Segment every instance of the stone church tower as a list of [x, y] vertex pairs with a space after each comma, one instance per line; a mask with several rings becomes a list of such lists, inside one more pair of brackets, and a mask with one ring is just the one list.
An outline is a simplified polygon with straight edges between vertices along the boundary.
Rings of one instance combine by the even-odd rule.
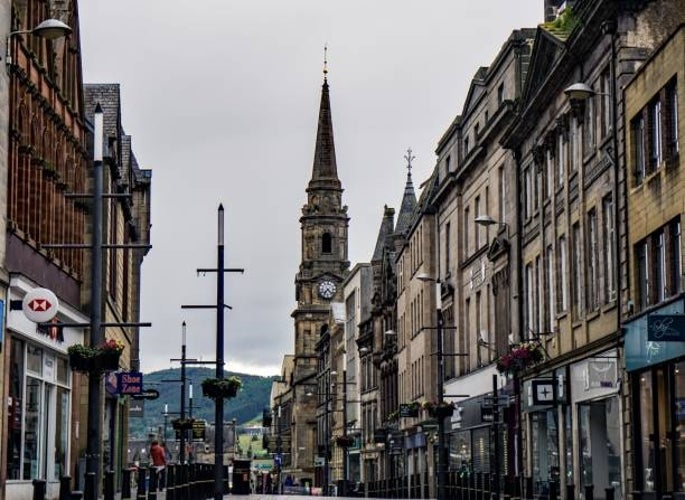
[[293, 312], [295, 345], [294, 367], [292, 379], [293, 395], [296, 403], [293, 409], [292, 447], [294, 476], [304, 479], [313, 479], [316, 436], [315, 411], [317, 398], [305, 395], [316, 391], [317, 356], [316, 345], [321, 333], [327, 330], [331, 303], [341, 296], [341, 284], [349, 272], [348, 249], [348, 222], [347, 207], [342, 205], [342, 188], [337, 172], [328, 84], [325, 69], [321, 97], [312, 176], [306, 189], [307, 201], [302, 209], [301, 224], [301, 263], [295, 281], [297, 307]]

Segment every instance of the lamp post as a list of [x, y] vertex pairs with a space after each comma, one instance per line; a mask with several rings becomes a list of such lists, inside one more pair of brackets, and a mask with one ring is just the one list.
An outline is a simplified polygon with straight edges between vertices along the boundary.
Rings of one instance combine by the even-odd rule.
[[[180, 399], [180, 417], [182, 421], [185, 420], [185, 395], [186, 373], [186, 322], [182, 321], [182, 326], [181, 365], [181, 376]], [[179, 449], [179, 463], [184, 464], [186, 459], [185, 452], [187, 429], [183, 428], [180, 430]]]
[[[342, 382], [343, 386], [342, 393], [343, 398], [342, 403], [343, 404], [342, 411], [342, 418], [343, 430], [342, 435], [344, 440], [346, 441], [347, 435], [347, 359], [346, 352], [343, 352]], [[343, 467], [342, 496], [346, 498], [347, 494], [349, 448], [346, 444], [343, 448]]]
[[164, 418], [163, 437], [163, 442], [166, 443], [167, 439], [168, 416], [169, 415], [168, 410], [168, 404], [164, 403], [164, 410], [163, 414]]
[[[441, 284], [440, 280], [424, 275], [418, 275], [417, 280], [434, 282], [436, 287], [436, 338], [437, 346], [436, 351], [437, 373], [437, 402], [438, 406], [442, 406], [444, 402], [444, 367], [443, 344], [443, 320], [441, 294]], [[446, 500], [447, 466], [447, 448], [445, 444], [445, 417], [440, 416], [438, 419], [438, 443], [437, 476], [437, 500]]]

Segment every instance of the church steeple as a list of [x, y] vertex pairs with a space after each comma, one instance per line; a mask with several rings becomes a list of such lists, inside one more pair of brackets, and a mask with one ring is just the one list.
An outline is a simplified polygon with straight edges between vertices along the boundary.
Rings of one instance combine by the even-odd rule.
[[334, 141], [329, 91], [329, 86], [327, 80], [327, 61], [325, 55], [324, 60], [324, 79], [322, 87], [316, 142], [311, 181], [308, 186], [311, 188], [318, 188], [322, 187], [333, 188], [340, 188], [340, 182], [338, 178]]

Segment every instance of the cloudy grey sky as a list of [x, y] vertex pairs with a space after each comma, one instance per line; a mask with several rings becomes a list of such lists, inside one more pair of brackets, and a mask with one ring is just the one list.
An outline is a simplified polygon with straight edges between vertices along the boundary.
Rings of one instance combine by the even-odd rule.
[[86, 83], [121, 83], [123, 126], [131, 138], [140, 166], [152, 169], [152, 245], [143, 267], [142, 319], [154, 325], [141, 333], [142, 365], [145, 372], [169, 367], [169, 358], [180, 357], [181, 323], [187, 321], [188, 357], [215, 358], [215, 312], [208, 310], [181, 310], [181, 304], [213, 304], [216, 299], [216, 275], [196, 276], [196, 268], [216, 266], [216, 215], [219, 202], [226, 207], [226, 267], [245, 267], [245, 274], [226, 274], [226, 302], [234, 308], [226, 314], [225, 354], [228, 370], [265, 375], [278, 374], [283, 355], [293, 351], [294, 278], [300, 262], [300, 213], [311, 172], [322, 76], [323, 45], [328, 44], [329, 82], [339, 175], [350, 214], [349, 253], [352, 263], [369, 261], [385, 204], [398, 208], [406, 177], [404, 155], [409, 146], [415, 153], [413, 177], [416, 187], [427, 178], [434, 164], [436, 142], [460, 110], [476, 68], [489, 65], [512, 29], [535, 26], [543, 20], [543, 0], [89, 0], [80, 2], [81, 45]]

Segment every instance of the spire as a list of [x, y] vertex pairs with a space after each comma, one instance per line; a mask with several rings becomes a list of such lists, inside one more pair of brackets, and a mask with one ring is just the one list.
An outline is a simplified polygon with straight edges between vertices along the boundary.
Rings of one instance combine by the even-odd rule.
[[379, 262], [383, 257], [383, 251], [387, 244], [388, 237], [392, 234], [394, 225], [394, 216], [395, 212], [394, 208], [386, 206], [385, 204], [383, 218], [379, 230], [376, 244], [372, 258], [372, 262]]
[[408, 148], [407, 153], [404, 157], [407, 162], [407, 178], [403, 198], [397, 220], [397, 225], [395, 229], [395, 233], [403, 233], [408, 229], [411, 223], [413, 213], [416, 206], [417, 202], [411, 175], [412, 162], [415, 158], [412, 154], [411, 148]]
[[319, 113], [318, 126], [311, 181], [310, 186], [317, 181], [326, 181], [326, 187], [331, 187], [340, 188], [340, 182], [338, 178], [333, 132], [329, 93], [329, 88], [327, 80], [327, 47], [324, 48], [324, 68], [323, 72], [324, 76]]

